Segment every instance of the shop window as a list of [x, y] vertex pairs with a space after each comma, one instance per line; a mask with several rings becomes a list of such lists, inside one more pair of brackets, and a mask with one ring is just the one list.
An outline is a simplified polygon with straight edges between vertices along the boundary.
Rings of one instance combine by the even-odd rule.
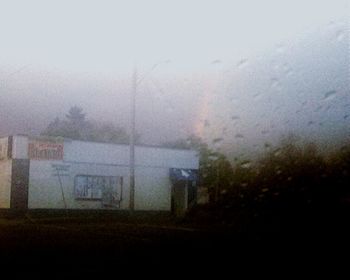
[[104, 200], [108, 200], [111, 196], [116, 200], [121, 200], [122, 192], [122, 177], [112, 176], [102, 176], [80, 175], [75, 176], [74, 193], [76, 199]]

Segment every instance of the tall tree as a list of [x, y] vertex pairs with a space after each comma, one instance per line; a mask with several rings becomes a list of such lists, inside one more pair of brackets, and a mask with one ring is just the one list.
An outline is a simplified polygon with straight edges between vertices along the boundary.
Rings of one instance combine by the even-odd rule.
[[83, 109], [82, 108], [77, 106], [74, 106], [70, 108], [68, 114], [66, 114], [67, 121], [75, 125], [80, 125], [85, 123], [86, 121], [85, 119], [86, 115], [87, 114], [83, 113]]

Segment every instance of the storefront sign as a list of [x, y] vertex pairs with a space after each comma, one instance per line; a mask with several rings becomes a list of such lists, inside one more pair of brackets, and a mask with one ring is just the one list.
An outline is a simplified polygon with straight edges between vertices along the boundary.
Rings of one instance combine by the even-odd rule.
[[63, 156], [64, 146], [63, 142], [45, 141], [40, 141], [36, 140], [29, 143], [28, 150], [28, 155], [29, 159], [46, 160], [63, 160]]
[[52, 170], [52, 175], [55, 176], [63, 177], [71, 175], [70, 174], [70, 165], [62, 164], [51, 164]]

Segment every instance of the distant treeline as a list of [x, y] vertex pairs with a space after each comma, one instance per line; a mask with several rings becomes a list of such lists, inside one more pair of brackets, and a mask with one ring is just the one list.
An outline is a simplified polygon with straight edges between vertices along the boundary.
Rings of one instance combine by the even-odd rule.
[[254, 223], [259, 220], [265, 228], [268, 224], [275, 226], [280, 226], [288, 224], [308, 224], [307, 219], [320, 222], [329, 219], [338, 219], [333, 214], [340, 209], [350, 209], [350, 140], [337, 150], [328, 153], [324, 151], [320, 152], [316, 144], [311, 142], [303, 144], [299, 137], [289, 135], [281, 140], [279, 144], [274, 147], [270, 146], [260, 158], [254, 161], [235, 159], [232, 164], [224, 155], [209, 149], [208, 145], [193, 137], [186, 141], [177, 141], [173, 143], [187, 145], [197, 148], [200, 153], [200, 179], [199, 186], [208, 188], [210, 201], [206, 208], [205, 215], [202, 211], [203, 218], [198, 214], [203, 208], [195, 209], [191, 215], [199, 219], [210, 217], [218, 222], [231, 223]]

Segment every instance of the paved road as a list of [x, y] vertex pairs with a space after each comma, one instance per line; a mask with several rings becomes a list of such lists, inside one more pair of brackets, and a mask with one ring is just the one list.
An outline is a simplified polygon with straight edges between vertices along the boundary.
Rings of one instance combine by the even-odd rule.
[[222, 273], [255, 272], [260, 265], [265, 269], [274, 269], [286, 264], [292, 267], [286, 269], [299, 269], [304, 262], [306, 267], [310, 267], [310, 261], [318, 257], [322, 260], [331, 255], [325, 255], [326, 249], [339, 248], [346, 250], [350, 247], [346, 238], [333, 238], [340, 235], [336, 232], [331, 236], [322, 233], [318, 236], [314, 235], [310, 238], [302, 239], [289, 234], [283, 235], [277, 232], [266, 232], [264, 238], [259, 238], [255, 233], [240, 235], [228, 230], [209, 228], [193, 228], [172, 223], [152, 223], [139, 221], [113, 220], [106, 219], [102, 221], [82, 219], [33, 219], [29, 217], [18, 219], [10, 219], [0, 218], [0, 235], [1, 271], [15, 275], [14, 279], [35, 275], [37, 279], [66, 279], [75, 276], [79, 278], [91, 276], [98, 280], [103, 276], [113, 279], [126, 275], [130, 276], [144, 274], [145, 278], [150, 276], [159, 275], [164, 277], [164, 270], [168, 271], [166, 277], [178, 275], [183, 278], [187, 275], [185, 271], [190, 270], [194, 275], [199, 274], [204, 275], [208, 272]]
[[[48, 270], [53, 271], [58, 275], [75, 273], [81, 275], [94, 273], [99, 275], [113, 271], [117, 274], [124, 273], [127, 268], [133, 267], [131, 273], [146, 269], [166, 268], [180, 270], [184, 268], [196, 269], [196, 265], [210, 264], [213, 252], [221, 253], [225, 250], [224, 243], [219, 241], [225, 234], [208, 229], [204, 230], [165, 224], [158, 225], [146, 223], [105, 222], [71, 220], [66, 221], [62, 220], [10, 219], [0, 219], [0, 251], [11, 273], [43, 273]], [[215, 256], [216, 260], [220, 256]]]

